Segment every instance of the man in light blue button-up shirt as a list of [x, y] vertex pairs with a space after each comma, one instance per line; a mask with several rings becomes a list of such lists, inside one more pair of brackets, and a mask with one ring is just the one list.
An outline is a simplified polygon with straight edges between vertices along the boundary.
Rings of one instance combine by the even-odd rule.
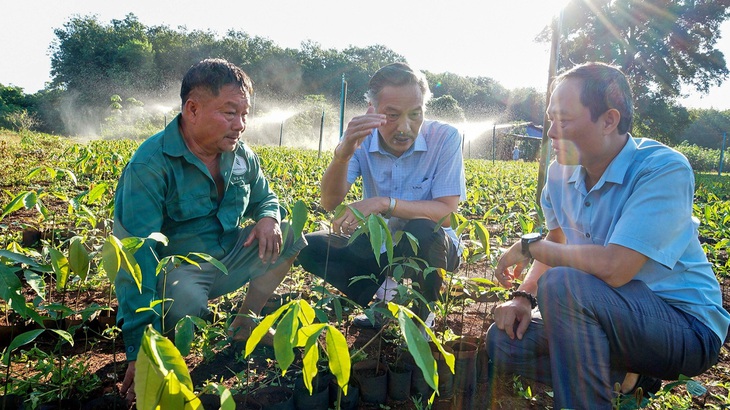
[[633, 114], [631, 91], [626, 77], [616, 68], [601, 63], [588, 63], [570, 70], [556, 79], [547, 111], [551, 124], [548, 134], [554, 147], [557, 160], [550, 165], [541, 203], [549, 232], [543, 241], [537, 236], [525, 236], [502, 256], [494, 273], [506, 287], [521, 272], [510, 267], [535, 260], [511, 300], [495, 308], [495, 322], [486, 334], [492, 380], [504, 373], [517, 373], [553, 386], [555, 408], [612, 409], [614, 383], [621, 383], [621, 393], [629, 393], [641, 387], [645, 394], [659, 390], [662, 381], [700, 374], [715, 364], [730, 323], [730, 315], [723, 309], [720, 287], [698, 239], [698, 222], [693, 216], [694, 173], [685, 157], [670, 148], [652, 140], [632, 138], [629, 132]]
[[[403, 63], [394, 63], [381, 68], [371, 79], [367, 97], [369, 104], [367, 112], [351, 120], [322, 179], [322, 207], [331, 211], [343, 202], [352, 185], [358, 178], [362, 178], [363, 198], [348, 205], [366, 215], [380, 214], [387, 218], [392, 232], [400, 230], [410, 233], [418, 239], [419, 248], [415, 256], [425, 261], [428, 266], [442, 270], [427, 269], [427, 275], [412, 273], [415, 283], [428, 302], [438, 300], [443, 271], [453, 271], [459, 264], [458, 240], [449, 225], [449, 217], [439, 228], [438, 223], [452, 212], [456, 212], [459, 201], [465, 199], [465, 182], [460, 136], [457, 129], [447, 124], [423, 119], [430, 92], [424, 75]], [[379, 264], [371, 249], [369, 239], [363, 235], [347, 246], [347, 238], [359, 226], [355, 216], [349, 209], [332, 222], [331, 232], [316, 232], [306, 236], [309, 245], [300, 253], [299, 260], [305, 269], [321, 277], [345, 293], [350, 299], [366, 307], [388, 274], [386, 256], [381, 255]], [[404, 239], [394, 250], [394, 256], [414, 256], [408, 241]], [[361, 316], [354, 324], [362, 326], [379, 326], [376, 322]], [[429, 313], [428, 305], [420, 305], [419, 317], [426, 318]], [[371, 275], [376, 279], [351, 282], [354, 277]]]

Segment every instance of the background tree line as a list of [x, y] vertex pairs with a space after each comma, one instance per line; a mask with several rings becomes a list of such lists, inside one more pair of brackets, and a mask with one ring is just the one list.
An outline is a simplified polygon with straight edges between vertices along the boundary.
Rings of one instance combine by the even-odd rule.
[[[50, 47], [52, 58], [52, 80], [44, 89], [32, 95], [24, 94], [21, 88], [0, 85], [0, 127], [30, 129], [64, 135], [101, 135], [104, 127], [128, 121], [121, 113], [143, 111], [152, 116], [179, 106], [179, 81], [191, 64], [207, 57], [223, 57], [242, 67], [254, 80], [256, 91], [254, 111], [262, 112], [276, 104], [306, 104], [315, 117], [324, 104], [328, 105], [328, 122], [334, 122], [339, 105], [342, 75], [347, 80], [347, 105], [362, 105], [369, 76], [382, 65], [406, 59], [386, 46], [350, 47], [343, 50], [324, 49], [316, 42], [304, 41], [299, 49], [283, 48], [267, 38], [249, 35], [242, 31], [229, 31], [222, 36], [214, 32], [162, 26], [144, 26], [132, 13], [123, 19], [104, 24], [94, 16], [75, 16], [55, 31], [56, 39]], [[683, 142], [719, 149], [723, 132], [730, 129], [730, 111], [689, 110], [677, 104], [682, 83], [703, 91], [727, 78], [728, 71], [724, 57], [714, 46], [719, 34], [718, 27], [729, 15], [730, 0], [688, 2], [663, 0], [578, 0], [567, 5], [563, 19], [560, 67], [565, 68], [591, 59], [620, 65], [630, 78], [637, 98], [637, 115], [633, 135], [654, 138], [674, 145]], [[431, 115], [454, 122], [471, 121], [492, 121], [499, 123], [526, 121], [542, 124], [546, 94], [530, 88], [508, 90], [493, 79], [485, 77], [464, 77], [451, 73], [426, 73], [435, 97], [429, 107]], [[537, 39], [547, 40], [551, 32], [547, 28]]]

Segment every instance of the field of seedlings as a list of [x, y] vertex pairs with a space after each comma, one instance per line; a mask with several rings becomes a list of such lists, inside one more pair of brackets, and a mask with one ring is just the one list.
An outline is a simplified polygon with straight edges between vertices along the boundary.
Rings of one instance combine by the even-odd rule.
[[[179, 325], [175, 343], [150, 330], [143, 341], [145, 372], [137, 377], [139, 408], [349, 408], [372, 409], [472, 408], [535, 409], [552, 408], [551, 388], [517, 377], [496, 387], [491, 404], [486, 403], [486, 376], [481, 370], [486, 359], [479, 348], [495, 307], [507, 292], [493, 281], [492, 271], [503, 247], [511, 244], [522, 233], [540, 229], [542, 219], [536, 199], [538, 163], [467, 159], [467, 198], [452, 218], [465, 248], [460, 269], [446, 274], [444, 296], [438, 304], [433, 332], [423, 337], [408, 306], [414, 297], [403, 284], [400, 303], [387, 306], [394, 320], [379, 331], [350, 326], [352, 316], [362, 313], [334, 290], [296, 266], [276, 292], [261, 324], [285, 330], [290, 337], [277, 338], [275, 348], [230, 345], [226, 337], [231, 316], [246, 289], [211, 301], [212, 322], [192, 318]], [[0, 385], [0, 409], [127, 409], [118, 391], [126, 366], [120, 330], [114, 324], [117, 303], [112, 282], [120, 267], [133, 269], [133, 243], [116, 239], [112, 234], [115, 188], [120, 172], [140, 142], [129, 140], [100, 140], [81, 142], [43, 134], [0, 131]], [[253, 146], [295, 229], [311, 233], [332, 217], [319, 205], [319, 181], [333, 153], [279, 147]], [[730, 240], [730, 176], [697, 174], [695, 216], [701, 221], [700, 238], [723, 289], [726, 309], [730, 301], [728, 247]], [[632, 398], [617, 399], [615, 408], [728, 408], [730, 404], [730, 352], [726, 343], [717, 366], [697, 378], [666, 382], [658, 394], [637, 404]], [[363, 233], [378, 238], [372, 249], [378, 253], [382, 243], [392, 246], [393, 239], [376, 216], [362, 223]], [[382, 376], [392, 383], [383, 393], [371, 391], [365, 376]], [[318, 395], [309, 393], [324, 392], [320, 402], [304, 403]], [[290, 399], [289, 407], [276, 407], [273, 403]], [[405, 382], [396, 381], [402, 370], [409, 372]], [[360, 191], [354, 188], [347, 198], [357, 200]], [[194, 257], [181, 254], [180, 261], [195, 261]], [[440, 394], [427, 403], [435, 386]], [[417, 264], [407, 260], [392, 264]]]

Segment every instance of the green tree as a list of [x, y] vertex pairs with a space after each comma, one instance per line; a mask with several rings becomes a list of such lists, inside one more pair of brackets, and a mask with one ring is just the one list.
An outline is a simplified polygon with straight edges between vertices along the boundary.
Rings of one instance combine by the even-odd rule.
[[437, 119], [454, 124], [458, 124], [465, 121], [464, 111], [453, 97], [449, 95], [443, 95], [429, 101], [427, 108], [428, 117], [430, 118]]
[[730, 110], [720, 111], [713, 109], [695, 109], [690, 111], [690, 116], [692, 120], [692, 124], [680, 135], [680, 140], [702, 147], [714, 149], [722, 149], [723, 134], [730, 133]]
[[[664, 125], [669, 132], [662, 132], [664, 141], [672, 141], [687, 123], [682, 114], [668, 114], [676, 108], [674, 102], [680, 95], [680, 88], [684, 83], [704, 93], [713, 85], [720, 85], [728, 75], [725, 58], [715, 45], [720, 35], [719, 25], [730, 16], [730, 0], [701, 1], [640, 0], [573, 0], [565, 7], [561, 37], [561, 65], [565, 66], [590, 61], [601, 61], [617, 65], [628, 75], [636, 97], [637, 114], [646, 124]], [[547, 30], [540, 36], [545, 41], [549, 35]], [[637, 133], [647, 131], [640, 123]], [[667, 125], [665, 120], [677, 120]]]
[[28, 115], [33, 115], [27, 112], [30, 105], [28, 100], [21, 87], [13, 86], [5, 86], [0, 83], [0, 128], [19, 129], [17, 120], [21, 117], [28, 117]]

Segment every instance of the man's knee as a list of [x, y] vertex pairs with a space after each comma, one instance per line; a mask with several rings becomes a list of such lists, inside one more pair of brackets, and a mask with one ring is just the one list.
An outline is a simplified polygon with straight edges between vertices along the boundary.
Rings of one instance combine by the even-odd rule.
[[548, 270], [542, 275], [538, 282], [537, 300], [543, 317], [563, 314], [567, 311], [581, 311], [594, 304], [596, 296], [606, 290], [607, 284], [594, 276], [573, 268], [557, 267]]
[[202, 290], [194, 289], [198, 286], [182, 286], [178, 283], [170, 289], [165, 297], [172, 300], [164, 303], [166, 312], [165, 317], [166, 330], [171, 330], [179, 320], [186, 316], [201, 317], [205, 316], [208, 311], [207, 305], [208, 301], [207, 295]]
[[510, 363], [512, 359], [510, 355], [511, 350], [510, 345], [515, 342], [511, 339], [510, 339], [506, 332], [500, 329], [493, 323], [487, 331], [485, 339], [485, 347], [490, 364], [494, 369], [502, 372], [506, 371], [506, 364]]

